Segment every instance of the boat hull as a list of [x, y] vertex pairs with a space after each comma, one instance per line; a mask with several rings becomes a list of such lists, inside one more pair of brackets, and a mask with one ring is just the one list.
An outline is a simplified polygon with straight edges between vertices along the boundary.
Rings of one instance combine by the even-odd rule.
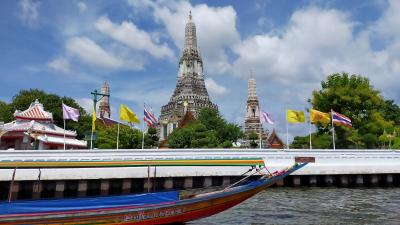
[[282, 174], [269, 178], [251, 182], [248, 184], [228, 189], [225, 191], [221, 191], [200, 195], [196, 197], [182, 200], [165, 202], [143, 206], [124, 206], [118, 207], [89, 209], [79, 208], [75, 210], [48, 212], [40, 212], [5, 215], [0, 215], [0, 224], [14, 225], [17, 224], [36, 224], [57, 225], [62, 224], [66, 225], [71, 224], [148, 224], [160, 224], [186, 222], [210, 216], [230, 208], [244, 201], [270, 186], [304, 165], [298, 165]]
[[146, 224], [160, 224], [185, 222], [210, 216], [216, 214], [232, 207], [242, 202], [256, 194], [268, 186], [272, 185], [274, 183], [270, 183], [241, 193], [232, 193], [232, 194], [206, 200], [202, 199], [197, 199], [200, 201], [194, 201], [188, 200], [186, 203], [161, 206], [156, 206], [146, 209], [135, 209], [135, 208], [124, 210], [119, 209], [107, 210], [99, 210], [90, 213], [86, 212], [76, 212], [69, 214], [60, 213], [59, 215], [39, 215], [35, 216], [34, 214], [21, 216], [17, 219], [18, 221], [1, 222], [1, 224], [13, 225], [20, 224], [44, 224], [48, 225], [63, 224], [67, 225], [72, 224]]

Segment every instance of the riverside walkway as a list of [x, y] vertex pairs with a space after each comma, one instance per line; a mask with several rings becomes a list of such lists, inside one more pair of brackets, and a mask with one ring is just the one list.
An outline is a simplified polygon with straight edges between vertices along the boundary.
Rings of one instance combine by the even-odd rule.
[[[89, 161], [99, 162], [104, 161], [183, 159], [212, 159], [261, 157], [265, 159], [267, 168], [272, 172], [293, 165], [295, 157], [315, 157], [315, 163], [311, 163], [279, 183], [278, 186], [379, 186], [400, 186], [400, 151], [384, 150], [310, 150], [230, 149], [162, 149], [152, 150], [132, 149], [128, 150], [55, 150], [18, 151], [14, 150], [0, 151], [0, 162], [22, 162], [26, 161], [45, 162], [51, 161], [64, 162]], [[226, 185], [233, 182], [238, 176], [247, 171], [250, 167], [234, 166], [213, 167], [209, 166], [194, 167], [190, 166], [181, 167], [169, 166], [167, 167], [132, 167], [110, 168], [63, 168], [17, 169], [15, 175], [14, 196], [26, 192], [33, 193], [33, 197], [49, 192], [57, 197], [91, 195], [90, 193], [107, 194], [124, 193], [142, 191], [150, 188], [157, 189], [180, 189]], [[6, 191], [13, 176], [14, 169], [1, 169], [0, 178], [0, 189]]]

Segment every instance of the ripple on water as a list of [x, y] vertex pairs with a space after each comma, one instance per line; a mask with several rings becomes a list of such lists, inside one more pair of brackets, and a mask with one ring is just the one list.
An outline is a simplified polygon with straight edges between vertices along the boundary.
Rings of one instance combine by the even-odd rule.
[[239, 205], [229, 210], [211, 217], [188, 223], [193, 225], [202, 224], [250, 224], [254, 225], [269, 224], [347, 224], [353, 225], [366, 224], [387, 224], [400, 225], [400, 188], [325, 188], [271, 188], [259, 194]]

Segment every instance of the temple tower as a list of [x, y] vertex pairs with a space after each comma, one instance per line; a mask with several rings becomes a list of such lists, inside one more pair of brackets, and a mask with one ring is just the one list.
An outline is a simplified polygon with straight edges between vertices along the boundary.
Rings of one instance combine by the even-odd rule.
[[161, 107], [160, 124], [160, 140], [165, 140], [172, 131], [179, 126], [179, 121], [183, 118], [187, 111], [190, 111], [194, 117], [197, 117], [200, 110], [205, 107], [210, 108], [217, 109], [217, 105], [212, 103], [210, 99], [205, 85], [203, 67], [203, 61], [199, 52], [197, 45], [196, 27], [194, 21], [193, 23], [191, 12], [190, 12], [188, 20], [185, 27], [185, 44], [179, 62], [179, 67], [177, 77], [177, 84], [169, 103]]
[[[105, 96], [100, 100], [99, 105], [100, 118], [110, 118], [111, 114], [110, 109], [109, 97], [107, 96]], [[110, 94], [109, 84], [106, 82], [105, 81], [101, 88], [101, 93], [104, 94]]]
[[253, 132], [259, 134], [264, 132], [260, 123], [260, 114], [259, 103], [258, 98], [256, 92], [256, 81], [252, 76], [248, 81], [248, 97], [246, 110], [245, 125], [245, 133], [247, 134]]

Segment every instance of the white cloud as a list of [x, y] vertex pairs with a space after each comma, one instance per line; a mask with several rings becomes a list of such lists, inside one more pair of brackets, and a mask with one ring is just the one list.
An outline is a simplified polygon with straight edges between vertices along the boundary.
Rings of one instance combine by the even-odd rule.
[[54, 59], [47, 64], [48, 67], [56, 71], [58, 71], [67, 74], [71, 72], [71, 66], [67, 58], [63, 57], [59, 57]]
[[143, 65], [142, 62], [138, 61], [134, 62], [125, 60], [118, 57], [113, 54], [108, 52], [98, 45], [92, 40], [86, 37], [74, 37], [67, 40], [66, 48], [69, 54], [76, 56], [84, 62], [90, 65], [111, 69], [141, 69]]
[[224, 95], [228, 93], [228, 92], [227, 88], [223, 86], [218, 84], [211, 78], [207, 78], [206, 80], [205, 78], [205, 84], [208, 91], [213, 94], [218, 95]]
[[95, 24], [96, 28], [101, 32], [106, 35], [110, 36], [111, 38], [124, 44], [135, 50], [139, 50], [148, 52], [151, 55], [156, 58], [170, 58], [174, 56], [173, 52], [166, 43], [162, 44], [156, 44], [152, 39], [151, 35], [144, 31], [137, 28], [137, 26], [132, 22], [122, 22], [122, 24], [114, 24], [105, 16], [99, 18]]
[[79, 2], [78, 1], [77, 6], [80, 12], [81, 13], [85, 12], [87, 8], [87, 5], [83, 2]]
[[39, 16], [38, 7], [39, 9], [40, 4], [39, 2], [35, 2], [31, 0], [21, 0], [19, 3], [19, 4], [21, 11], [21, 15], [20, 15], [22, 20], [29, 25], [34, 25], [34, 23], [38, 20]]
[[87, 113], [92, 114], [93, 108], [93, 100], [89, 98], [80, 98], [76, 99], [76, 102], [83, 108], [84, 108]]
[[154, 11], [153, 13], [156, 20], [157, 21], [165, 25], [168, 33], [171, 37], [177, 47], [181, 49], [184, 44], [184, 35], [185, 25], [188, 19], [188, 14], [191, 9], [193, 17], [197, 29], [198, 46], [205, 61], [205, 67], [208, 72], [212, 74], [223, 74], [231, 69], [226, 50], [227, 48], [240, 40], [240, 36], [236, 28], [236, 21], [237, 17], [236, 12], [232, 6], [218, 7], [213, 7], [203, 4], [192, 6], [189, 2], [181, 1], [176, 2], [168, 2], [169, 5], [156, 4], [152, 6]]
[[[271, 34], [251, 36], [234, 47], [234, 52], [238, 54], [238, 58], [234, 63], [234, 72], [239, 76], [251, 69], [255, 70], [255, 75], [284, 83], [292, 83], [293, 81], [306, 82], [313, 81], [318, 83], [329, 69], [329, 63], [339, 61], [349, 52], [354, 50], [355, 46], [352, 46], [352, 29], [354, 24], [348, 20], [346, 15], [336, 10], [323, 10], [316, 8], [309, 8], [294, 13], [287, 28], [281, 36]], [[342, 64], [335, 68], [340, 70], [345, 68]]]

